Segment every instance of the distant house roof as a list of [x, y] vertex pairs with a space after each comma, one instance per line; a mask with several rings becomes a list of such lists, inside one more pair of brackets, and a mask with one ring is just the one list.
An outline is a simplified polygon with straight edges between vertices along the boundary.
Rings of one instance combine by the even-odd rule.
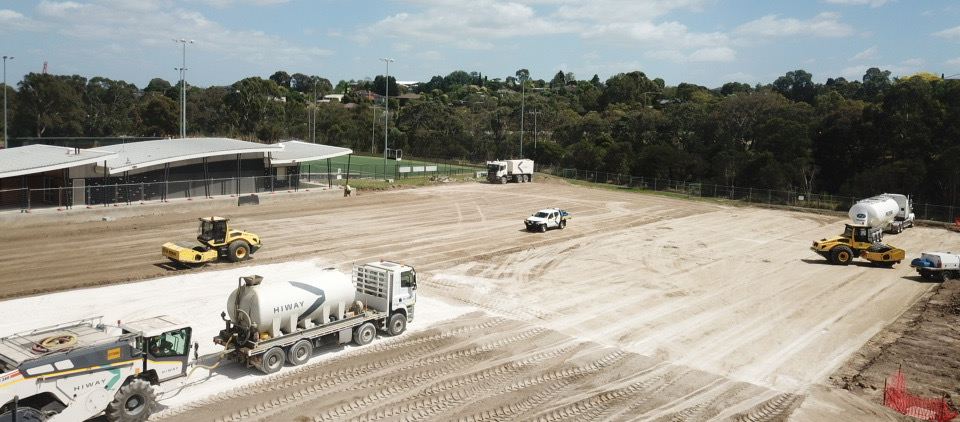
[[287, 141], [281, 143], [283, 150], [279, 152], [275, 152], [271, 154], [271, 162], [274, 164], [290, 164], [324, 159], [353, 154], [352, 150], [348, 148], [330, 146], [326, 145], [309, 143], [301, 141]]
[[79, 149], [37, 144], [13, 148], [0, 149], [0, 178], [12, 177], [57, 170], [100, 162], [114, 158], [118, 155], [109, 151], [97, 151], [89, 149]]
[[420, 94], [412, 93], [406, 93], [395, 97], [397, 98], [409, 100], [414, 99], [418, 99], [420, 98]]
[[117, 155], [106, 161], [109, 173], [119, 173], [139, 168], [192, 159], [248, 153], [260, 153], [279, 152], [283, 150], [283, 146], [279, 144], [264, 144], [225, 138], [179, 138], [150, 141], [134, 142], [124, 144], [107, 146], [89, 149], [93, 151], [109, 152]]

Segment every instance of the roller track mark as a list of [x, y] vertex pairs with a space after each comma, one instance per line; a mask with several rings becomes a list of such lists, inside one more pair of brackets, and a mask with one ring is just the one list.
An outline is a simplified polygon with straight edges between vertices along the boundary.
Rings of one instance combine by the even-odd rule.
[[777, 422], [786, 420], [789, 415], [803, 400], [805, 396], [787, 393], [783, 393], [756, 406], [760, 409], [753, 410], [748, 413], [735, 415], [734, 418], [737, 422]]
[[[420, 359], [414, 366], [428, 366], [449, 361], [457, 361], [469, 358], [495, 350], [512, 343], [527, 340], [549, 331], [543, 328], [537, 327], [514, 336], [506, 338], [480, 346], [476, 346], [469, 349], [448, 352], [442, 355]], [[437, 395], [432, 395], [428, 398], [412, 403], [404, 403], [396, 406], [386, 411], [379, 412], [373, 415], [367, 414], [361, 415], [359, 420], [365, 421], [389, 418], [396, 420], [393, 415], [408, 414], [412, 412], [424, 413], [424, 407], [435, 407], [440, 406], [444, 408], [460, 402], [465, 398], [472, 397], [468, 395], [461, 397], [462, 392], [444, 393], [442, 402], [437, 403]], [[313, 418], [318, 422], [341, 418], [362, 407], [354, 405], [360, 402], [365, 408], [369, 408], [375, 397], [368, 396], [330, 410], [326, 414]], [[492, 369], [491, 372], [504, 372], [498, 369]], [[436, 411], [425, 411], [428, 416]], [[410, 420], [408, 416], [405, 420]]]
[[[197, 408], [210, 406], [216, 403], [258, 394], [272, 390], [277, 390], [280, 386], [287, 388], [301, 384], [311, 384], [308, 388], [314, 391], [334, 386], [376, 370], [405, 361], [443, 347], [439, 341], [473, 331], [490, 329], [506, 322], [506, 318], [496, 317], [479, 324], [469, 325], [437, 334], [413, 339], [403, 342], [378, 343], [364, 348], [357, 352], [348, 356], [341, 356], [325, 361], [316, 362], [304, 365], [284, 374], [276, 374], [265, 377], [245, 386], [235, 388], [184, 406], [166, 409], [153, 415], [152, 420], [161, 420], [181, 415]], [[360, 366], [353, 366], [347, 369], [342, 368], [335, 371], [315, 372], [317, 369], [334, 366], [339, 363], [353, 361], [357, 356], [366, 355], [419, 345], [427, 344], [401, 355], [394, 355], [386, 361], [379, 361]]]
[[[546, 388], [538, 389], [536, 393], [532, 396], [519, 402], [501, 406], [495, 409], [459, 419], [460, 422], [498, 421], [511, 420], [543, 403], [561, 393], [563, 389], [574, 383], [578, 379], [612, 365], [618, 361], [622, 360], [626, 353], [618, 351], [593, 362], [589, 365], [556, 371], [546, 376], [542, 375], [515, 382], [508, 387], [499, 391], [497, 395], [502, 396], [543, 384], [548, 384]], [[565, 352], [577, 346], [573, 345], [550, 353], [551, 356], [538, 359], [542, 360]], [[526, 366], [533, 362], [519, 363], [517, 366]]]
[[427, 286], [437, 288], [446, 291], [445, 297], [456, 300], [474, 307], [491, 311], [494, 313], [509, 315], [523, 319], [531, 317], [542, 320], [549, 320], [555, 317], [556, 315], [540, 309], [522, 305], [515, 302], [491, 298], [490, 296], [484, 296], [482, 302], [463, 295], [464, 284], [446, 281], [434, 280], [427, 282]]
[[446, 380], [439, 384], [433, 385], [412, 397], [416, 398], [442, 393], [453, 388], [460, 388], [483, 380], [492, 376], [499, 376], [505, 373], [513, 373], [525, 369], [532, 364], [561, 355], [577, 346], [575, 345], [570, 345], [565, 347], [546, 352], [539, 353], [516, 362], [507, 363], [497, 367], [484, 369], [484, 370], [461, 376], [450, 380]]

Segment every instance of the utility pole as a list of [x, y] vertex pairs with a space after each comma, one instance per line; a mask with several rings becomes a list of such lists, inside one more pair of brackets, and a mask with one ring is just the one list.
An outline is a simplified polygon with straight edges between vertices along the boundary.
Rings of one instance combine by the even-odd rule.
[[389, 63], [396, 61], [391, 58], [381, 58], [378, 60], [386, 62], [385, 89], [385, 100], [384, 104], [385, 108], [385, 123], [384, 146], [384, 165], [386, 170], [387, 160], [388, 137], [389, 109]]
[[7, 92], [6, 69], [6, 63], [8, 59], [13, 61], [14, 57], [12, 56], [7, 56], [2, 56], [3, 60], [3, 90], [4, 88], [3, 97], [3, 123], [4, 129], [3, 144], [3, 148], [8, 148], [7, 127]]

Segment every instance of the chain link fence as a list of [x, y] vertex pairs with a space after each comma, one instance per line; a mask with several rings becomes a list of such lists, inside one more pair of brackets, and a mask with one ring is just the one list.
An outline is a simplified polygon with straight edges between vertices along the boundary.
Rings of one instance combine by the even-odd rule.
[[[812, 209], [818, 209], [845, 212], [854, 204], [863, 198], [821, 194], [813, 194], [797, 191], [783, 191], [726, 185], [679, 181], [667, 179], [588, 171], [555, 167], [540, 167], [539, 172], [555, 175], [567, 179], [663, 192], [667, 192], [694, 197], [715, 198], [770, 205], [778, 205]], [[958, 207], [921, 203], [914, 203], [913, 210], [917, 219], [939, 222], [953, 223], [958, 216]]]

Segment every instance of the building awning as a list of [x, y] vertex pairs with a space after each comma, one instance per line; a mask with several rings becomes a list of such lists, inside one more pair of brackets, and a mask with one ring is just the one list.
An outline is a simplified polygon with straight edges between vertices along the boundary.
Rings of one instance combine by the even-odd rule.
[[283, 151], [279, 152], [275, 152], [271, 154], [271, 161], [274, 165], [287, 164], [293, 164], [342, 156], [352, 154], [352, 150], [347, 148], [316, 144], [299, 141], [280, 142], [283, 146]]
[[88, 149], [79, 149], [39, 144], [34, 144], [14, 148], [0, 149], [0, 178], [5, 178], [65, 169], [104, 161], [116, 158], [118, 153], [107, 151], [99, 151]]
[[179, 138], [137, 142], [93, 148], [87, 151], [109, 152], [116, 155], [105, 161], [109, 174], [114, 174], [141, 168], [194, 159], [221, 156], [254, 153], [262, 153], [265, 157], [269, 153], [274, 153], [282, 152], [285, 147], [281, 144], [264, 144], [225, 138]]

